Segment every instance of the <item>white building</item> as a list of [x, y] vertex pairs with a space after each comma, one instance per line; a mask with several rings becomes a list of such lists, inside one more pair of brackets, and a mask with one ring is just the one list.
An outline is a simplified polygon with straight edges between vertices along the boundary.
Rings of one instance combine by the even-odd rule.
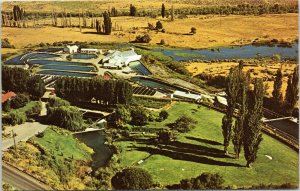
[[85, 48], [81, 48], [80, 52], [82, 53], [93, 54], [98, 54], [98, 53], [102, 54], [102, 50], [97, 49]]
[[197, 94], [192, 94], [194, 93], [179, 91], [177, 90], [173, 93], [174, 97], [187, 99], [192, 100], [196, 102], [200, 101], [201, 97], [201, 95]]
[[133, 48], [130, 50], [122, 52], [113, 50], [108, 51], [108, 54], [102, 59], [103, 67], [110, 68], [120, 68], [126, 66], [128, 66], [130, 62], [137, 61], [138, 61], [141, 59], [141, 55], [136, 54]]
[[77, 53], [78, 52], [78, 48], [80, 48], [76, 45], [68, 45], [64, 47], [64, 52], [71, 53], [69, 54]]

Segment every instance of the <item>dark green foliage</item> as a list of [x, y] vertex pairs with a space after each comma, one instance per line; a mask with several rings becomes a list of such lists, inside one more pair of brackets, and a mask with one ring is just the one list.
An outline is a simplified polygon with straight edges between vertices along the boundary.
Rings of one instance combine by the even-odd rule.
[[150, 189], [153, 185], [154, 183], [152, 177], [146, 170], [139, 168], [128, 168], [124, 169], [120, 172], [116, 173], [116, 174], [112, 179], [111, 181], [114, 188], [117, 189], [130, 189], [134, 190], [143, 189]]
[[165, 106], [170, 103], [170, 99], [161, 98], [147, 97], [134, 96], [132, 99], [131, 105], [136, 106], [143, 106], [143, 107], [159, 109]]
[[193, 190], [212, 189], [223, 189], [222, 184], [225, 182], [222, 176], [217, 173], [217, 174], [206, 173], [202, 173], [201, 175], [195, 178], [188, 179], [184, 179], [180, 181], [180, 184], [170, 185], [172, 186], [167, 186], [168, 189], [174, 189]]
[[229, 79], [224, 76], [219, 75], [215, 76], [205, 73], [199, 73], [201, 74], [197, 74], [195, 77], [200, 79], [206, 82], [207, 85], [212, 86], [218, 88], [226, 88], [227, 84], [227, 80]]
[[70, 106], [70, 103], [69, 102], [58, 97], [53, 97], [55, 98], [50, 98], [48, 103], [47, 105], [48, 109], [50, 107], [55, 107], [66, 106]]
[[149, 34], [147, 34], [143, 35], [144, 36], [140, 35], [136, 36], [135, 42], [138, 43], [149, 43], [151, 40], [151, 38]]
[[31, 77], [29, 71], [19, 68], [4, 67], [2, 69], [2, 79], [5, 83], [1, 84], [3, 85], [3, 90], [8, 91], [13, 91], [17, 93], [22, 93], [27, 92], [34, 98], [38, 98], [42, 97], [45, 91], [45, 87], [43, 80], [41, 80], [40, 76], [34, 76], [33, 74]]
[[176, 130], [179, 132], [184, 133], [188, 132], [189, 131], [194, 128], [194, 126], [197, 122], [193, 119], [192, 118], [185, 115], [184, 115], [180, 117], [175, 121], [175, 122], [169, 125], [171, 129]]
[[94, 98], [102, 104], [106, 105], [121, 104], [130, 104], [132, 97], [132, 87], [127, 81], [121, 80], [103, 80], [99, 78], [88, 79], [72, 77], [62, 77], [58, 78], [55, 84], [56, 95], [72, 102], [90, 102], [91, 99]]
[[165, 6], [163, 2], [162, 4], [161, 13], [163, 19], [165, 16]]
[[126, 107], [123, 105], [118, 105], [115, 111], [109, 116], [108, 121], [110, 125], [110, 126], [117, 127], [121, 127], [131, 121], [131, 115], [130, 108]]
[[166, 110], [162, 110], [159, 114], [159, 117], [161, 120], [162, 121], [168, 118], [169, 114]]
[[273, 104], [275, 111], [279, 111], [280, 107], [281, 108], [283, 100], [283, 97], [281, 91], [282, 87], [282, 83], [283, 77], [281, 69], [278, 69], [276, 75], [274, 83], [272, 95], [273, 95]]
[[157, 139], [159, 143], [162, 143], [167, 144], [172, 141], [176, 139], [176, 137], [173, 131], [170, 131], [167, 130], [163, 131], [159, 131], [158, 134]]
[[232, 131], [232, 117], [227, 116], [229, 115], [224, 115], [223, 119], [222, 120], [222, 132], [224, 139], [223, 146], [224, 144], [224, 150], [227, 154], [227, 149], [229, 145], [231, 137]]
[[263, 105], [264, 87], [262, 79], [257, 79], [254, 83], [254, 91], [250, 92], [248, 96], [247, 103], [247, 112], [245, 116], [244, 125], [244, 137], [243, 141], [244, 145], [244, 154], [245, 158], [247, 161], [247, 167], [250, 167], [251, 163], [253, 163], [256, 159], [259, 146], [262, 140], [261, 127], [261, 119], [263, 115]]
[[191, 76], [191, 74], [182, 63], [174, 61], [170, 62], [165, 63], [166, 66], [175, 72], [181, 74], [188, 76]]
[[11, 108], [15, 109], [23, 107], [29, 102], [29, 97], [27, 95], [23, 94], [18, 94], [10, 101], [11, 107]]
[[137, 107], [131, 110], [131, 124], [139, 126], [143, 126], [147, 124], [149, 119], [149, 112], [145, 109], [141, 107]]
[[10, 44], [9, 40], [6, 38], [2, 39], [1, 40], [1, 48], [15, 48], [15, 46]]
[[135, 6], [131, 4], [130, 5], [130, 16], [136, 16], [137, 12], [137, 10]]
[[44, 94], [46, 90], [44, 82], [40, 77], [41, 76], [32, 76], [28, 81], [27, 83], [28, 91], [29, 94], [33, 96], [31, 97], [37, 98], [41, 98]]
[[163, 26], [161, 22], [159, 21], [157, 21], [156, 24], [156, 30], [164, 29], [163, 28]]
[[58, 107], [49, 107], [47, 111], [48, 122], [54, 125], [59, 126], [63, 128], [65, 128], [71, 131], [78, 131], [83, 130], [86, 128], [82, 118], [81, 113], [76, 107], [68, 106], [62, 106]]
[[14, 5], [13, 10], [13, 17], [14, 21], [18, 21], [23, 19], [23, 9], [21, 9], [18, 5]]
[[299, 80], [298, 67], [299, 66], [295, 67], [293, 74], [288, 78], [288, 85], [286, 90], [285, 103], [285, 111], [287, 115], [292, 115], [294, 108], [298, 100], [299, 86], [298, 82]]
[[[112, 22], [110, 17], [108, 13], [105, 11], [103, 15], [104, 20], [103, 23], [104, 21], [104, 26], [103, 31], [104, 29], [104, 34], [109, 35], [111, 34], [112, 30]], [[97, 24], [96, 25], [97, 27]]]
[[6, 112], [9, 112], [11, 109], [11, 100], [8, 100], [2, 104], [2, 110]]

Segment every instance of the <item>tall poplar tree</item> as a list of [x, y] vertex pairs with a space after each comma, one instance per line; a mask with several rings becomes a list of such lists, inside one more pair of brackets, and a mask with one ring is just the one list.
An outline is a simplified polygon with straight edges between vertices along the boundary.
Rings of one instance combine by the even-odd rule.
[[289, 76], [288, 81], [288, 85], [286, 90], [285, 101], [285, 110], [287, 115], [292, 115], [294, 108], [298, 100], [299, 86], [298, 81], [299, 83], [299, 74], [298, 67], [299, 66], [295, 67], [293, 74]]
[[163, 19], [165, 16], [165, 6], [163, 2], [162, 4], [161, 13]]
[[275, 110], [277, 111], [281, 108], [283, 100], [282, 91], [281, 93], [282, 85], [282, 81], [283, 77], [281, 69], [278, 69], [276, 75], [274, 83], [272, 95], [273, 95], [273, 105]]
[[251, 164], [256, 160], [257, 156], [258, 149], [261, 142], [263, 140], [261, 130], [261, 119], [263, 115], [263, 98], [265, 91], [264, 92], [264, 87], [262, 79], [256, 79], [254, 83], [254, 90], [250, 92], [249, 91], [247, 102], [247, 112], [245, 116], [243, 128], [244, 128], [243, 145], [244, 143], [244, 155], [247, 162], [246, 166], [251, 168]]

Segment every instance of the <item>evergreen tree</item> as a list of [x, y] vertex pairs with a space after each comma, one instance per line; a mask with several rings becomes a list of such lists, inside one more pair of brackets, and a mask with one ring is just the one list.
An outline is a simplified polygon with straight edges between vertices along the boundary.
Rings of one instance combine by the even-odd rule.
[[261, 119], [263, 115], [263, 105], [264, 87], [262, 79], [256, 79], [254, 83], [254, 91], [249, 92], [247, 102], [247, 113], [246, 113], [243, 127], [244, 131], [243, 141], [244, 147], [244, 155], [247, 162], [246, 166], [251, 168], [251, 163], [252, 163], [256, 160], [257, 156], [258, 149], [261, 142], [263, 140], [261, 130]]
[[272, 93], [273, 97], [273, 105], [275, 110], [278, 111], [281, 107], [283, 99], [281, 91], [282, 87], [282, 81], [283, 77], [281, 69], [278, 69], [276, 75], [274, 83], [274, 88]]
[[286, 90], [285, 101], [285, 110], [287, 115], [292, 115], [294, 108], [298, 100], [299, 87], [298, 84], [299, 79], [298, 68], [299, 70], [298, 66], [296, 67], [295, 68], [293, 74], [289, 76], [288, 81], [288, 85]]
[[136, 16], [137, 10], [135, 6], [131, 4], [130, 5], [130, 16]]
[[104, 21], [104, 26], [103, 31], [104, 29], [104, 34], [109, 35], [111, 34], [112, 30], [112, 24], [111, 19], [108, 13], [106, 12], [105, 11], [103, 15]]
[[28, 89], [28, 92], [35, 98], [40, 98], [44, 95], [45, 91], [46, 91], [44, 82], [41, 78], [40, 76], [32, 76], [28, 81], [27, 85]]
[[165, 16], [165, 6], [163, 2], [162, 4], [161, 13], [163, 19]]
[[174, 6], [172, 4], [171, 13], [171, 21], [174, 21]]
[[226, 90], [227, 98], [227, 106], [226, 115], [223, 117], [222, 122], [222, 131], [224, 139], [224, 150], [227, 154], [227, 148], [229, 145], [231, 137], [232, 131], [232, 124], [234, 112], [236, 105], [238, 97], [240, 85], [239, 69], [240, 68], [236, 67], [231, 69], [228, 78]]

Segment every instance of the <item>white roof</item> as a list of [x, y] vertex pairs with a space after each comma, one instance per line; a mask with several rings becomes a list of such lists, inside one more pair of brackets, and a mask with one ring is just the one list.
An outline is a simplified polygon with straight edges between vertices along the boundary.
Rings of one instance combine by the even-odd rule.
[[81, 48], [81, 50], [96, 51], [98, 51], [98, 49], [85, 48]]
[[219, 103], [220, 103], [227, 106], [227, 99], [223, 97], [219, 96], [216, 96]]
[[71, 48], [78, 48], [78, 46], [76, 45], [67, 45], [66, 47], [70, 49]]
[[178, 91], [177, 89], [174, 93], [174, 96], [184, 97], [187, 98], [197, 100], [201, 99], [201, 95], [197, 94], [193, 94], [188, 92]]

